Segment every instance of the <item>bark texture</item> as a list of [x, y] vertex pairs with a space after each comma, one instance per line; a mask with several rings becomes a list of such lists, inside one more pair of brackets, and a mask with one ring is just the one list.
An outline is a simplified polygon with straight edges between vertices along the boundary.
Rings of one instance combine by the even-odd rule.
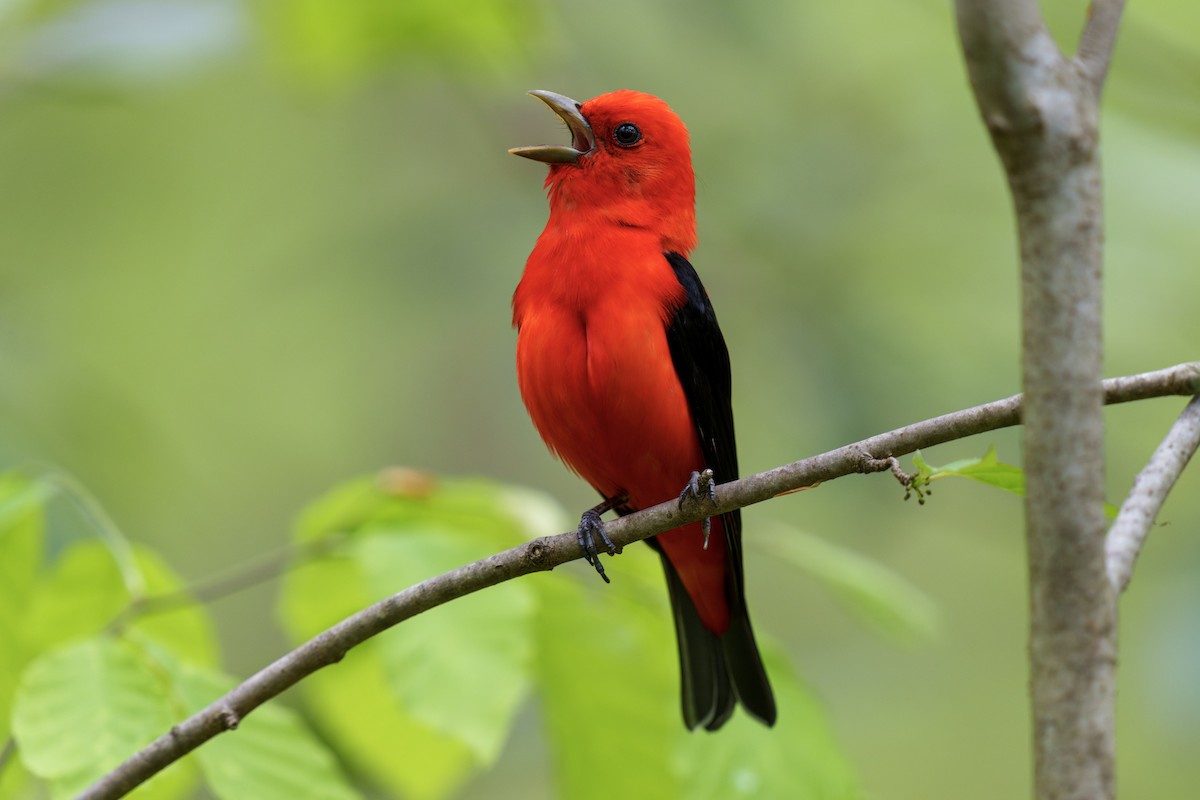
[[1098, 136], [1099, 100], [1122, 3], [1104, 3], [1089, 16], [1077, 58], [1064, 58], [1047, 30], [1035, 0], [957, 0], [957, 15], [964, 54], [980, 112], [1004, 167], [1014, 204], [1021, 254], [1025, 468], [1027, 473], [1026, 524], [1030, 585], [1030, 683], [1033, 724], [1035, 798], [1039, 800], [1101, 800], [1114, 797], [1114, 715], [1117, 640], [1116, 594], [1107, 574], [1105, 560], [1103, 401], [1101, 390], [1102, 202]]

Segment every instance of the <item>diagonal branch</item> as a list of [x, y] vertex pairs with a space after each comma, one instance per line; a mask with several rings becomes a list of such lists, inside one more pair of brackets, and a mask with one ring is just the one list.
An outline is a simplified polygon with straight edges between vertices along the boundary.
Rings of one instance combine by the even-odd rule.
[[[523, 575], [544, 571], [582, 557], [575, 531], [537, 539], [412, 586], [343, 620], [256, 673], [224, 696], [172, 728], [110, 772], [80, 796], [81, 800], [117, 799], [218, 734], [236, 728], [242, 718], [309, 675], [340, 660], [353, 647], [411, 617], [462, 596]], [[719, 503], [694, 502], [681, 509], [675, 500], [606, 523], [605, 530], [617, 546], [627, 545], [710, 515], [724, 513], [792, 491], [851, 474], [888, 470], [887, 457], [899, 456], [953, 440], [1019, 424], [1023, 401], [1019, 395], [913, 424], [829, 452], [718, 486]], [[1200, 361], [1104, 382], [1105, 403], [1120, 403], [1152, 397], [1200, 394]]]
[[1134, 563], [1169, 492], [1200, 444], [1200, 396], [1196, 396], [1186, 407], [1135, 480], [1132, 488], [1106, 538], [1106, 558], [1109, 577], [1118, 592], [1125, 590], [1132, 576]]

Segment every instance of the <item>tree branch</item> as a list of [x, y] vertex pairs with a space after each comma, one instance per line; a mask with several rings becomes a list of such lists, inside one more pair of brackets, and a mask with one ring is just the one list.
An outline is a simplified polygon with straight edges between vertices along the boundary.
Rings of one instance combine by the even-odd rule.
[[[117, 799], [214, 736], [234, 728], [250, 712], [314, 672], [340, 660], [350, 649], [400, 622], [456, 598], [523, 575], [547, 570], [582, 557], [575, 531], [556, 536], [542, 537], [428, 580], [381, 601], [340, 622], [264, 668], [218, 700], [177, 725], [118, 766], [80, 796], [86, 800]], [[949, 441], [1018, 424], [1021, 416], [1020, 395], [913, 424], [813, 457], [718, 486], [718, 504], [701, 501], [686, 504], [682, 510], [675, 500], [608, 522], [604, 528], [615, 544], [624, 546], [699, 519], [754, 504], [791, 491], [850, 474], [889, 469], [887, 457], [899, 456]], [[1105, 402], [1119, 403], [1151, 397], [1200, 394], [1200, 361], [1104, 382]]]
[[131, 622], [142, 617], [163, 613], [198, 603], [208, 603], [276, 578], [297, 564], [330, 552], [342, 541], [343, 535], [332, 534], [308, 542], [291, 544], [276, 551], [262, 554], [214, 575], [208, 576], [168, 592], [136, 596], [108, 625], [108, 631], [118, 632]]
[[1080, 40], [1075, 60], [1090, 78], [1095, 92], [1099, 93], [1104, 83], [1111, 60], [1124, 7], [1126, 0], [1093, 0]]
[[1079, 59], [1065, 59], [1046, 30], [1035, 0], [956, 0], [960, 37], [977, 102], [1005, 170], [1015, 208], [1021, 253], [1023, 386], [1026, 400], [1023, 438], [1027, 481], [1026, 522], [1030, 584], [1030, 688], [1033, 717], [1034, 787], [1037, 800], [1104, 800], [1114, 797], [1114, 709], [1116, 678], [1116, 596], [1107, 575], [1103, 537], [1104, 438], [1100, 380], [1102, 364], [1102, 201], [1098, 138], [1098, 102], [1121, 11], [1121, 0], [1103, 0], [1084, 29]]
[[1044, 128], [1045, 122], [1029, 91], [1046, 71], [1055, 69], [1062, 60], [1057, 48], [1043, 22], [1036, 0], [1011, 0], [1007, 3], [984, 0], [958, 0], [956, 7], [959, 34], [970, 80], [980, 112], [998, 150], [1007, 163], [1015, 146]]
[[1107, 536], [1105, 546], [1108, 575], [1116, 591], [1123, 592], [1131, 579], [1134, 563], [1169, 492], [1200, 444], [1200, 396], [1196, 396], [1185, 408], [1134, 482], [1133, 486]]

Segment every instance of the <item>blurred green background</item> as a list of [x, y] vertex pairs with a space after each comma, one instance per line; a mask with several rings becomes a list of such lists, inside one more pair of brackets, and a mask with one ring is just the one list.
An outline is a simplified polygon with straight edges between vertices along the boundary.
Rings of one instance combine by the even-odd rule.
[[[1006, 187], [969, 93], [948, 3], [566, 2], [259, 0], [3, 0], [0, 4], [0, 465], [58, 464], [88, 486], [128, 535], [157, 549], [185, 576], [196, 579], [283, 545], [297, 510], [345, 477], [399, 463], [450, 474], [485, 475], [546, 490], [574, 510], [591, 505], [593, 493], [548, 456], [522, 409], [515, 384], [509, 297], [546, 215], [541, 167], [506, 155], [506, 147], [561, 140], [561, 125], [524, 91], [546, 87], [582, 100], [620, 86], [665, 97], [692, 130], [701, 244], [693, 259], [713, 298], [733, 357], [741, 465], [755, 472], [920, 419], [1019, 391], [1016, 249]], [[943, 482], [928, 505], [905, 504], [890, 477], [844, 479], [746, 512], [750, 595], [758, 627], [785, 643], [797, 669], [821, 699], [871, 798], [1014, 798], [1029, 786], [1021, 501], [965, 482]], [[1196, 302], [1200, 295], [1200, 6], [1186, 0], [1149, 0], [1130, 4], [1104, 101], [1107, 212], [1106, 374], [1130, 374], [1199, 358]], [[1180, 797], [1200, 785], [1200, 478], [1194, 468], [1176, 487], [1122, 604], [1119, 784], [1125, 797]], [[861, 628], [818, 587], [754, 547], [755, 531], [780, 525], [806, 530], [881, 561], [927, 592], [941, 611], [933, 641], [896, 642]], [[272, 612], [277, 587], [270, 583], [215, 603], [228, 669], [246, 675], [286, 649]], [[1173, 398], [1108, 409], [1109, 497], [1117, 502], [1184, 402]], [[548, 796], [551, 785], [532, 718], [498, 767], [468, 786], [467, 797]], [[1019, 436], [1010, 430], [926, 452], [935, 465], [998, 447], [1002, 460], [1020, 463]], [[1071, 48], [1086, 3], [1044, 3], [1056, 35]]]

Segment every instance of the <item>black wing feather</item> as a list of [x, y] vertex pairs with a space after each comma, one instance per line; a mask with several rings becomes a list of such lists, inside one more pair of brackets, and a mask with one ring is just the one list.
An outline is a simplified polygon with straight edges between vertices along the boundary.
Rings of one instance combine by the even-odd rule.
[[[773, 693], [759, 654], [745, 603], [740, 510], [722, 515], [731, 580], [726, 588], [730, 611], [730, 628], [720, 637], [705, 628], [672, 565], [659, 548], [667, 575], [679, 643], [684, 717], [689, 729], [701, 724], [710, 731], [720, 728], [732, 713], [735, 696], [754, 717], [771, 726], [777, 717]], [[686, 294], [683, 303], [675, 310], [666, 332], [671, 357], [699, 435], [706, 466], [712, 469], [719, 483], [738, 478], [737, 454], [731, 400], [731, 373], [729, 355], [710, 300], [694, 268], [681, 254], [664, 254]]]
[[[666, 257], [686, 293], [684, 302], [676, 311], [667, 329], [667, 338], [672, 360], [689, 405], [700, 439], [706, 466], [712, 469], [718, 484], [738, 478], [737, 452], [731, 400], [732, 386], [729, 354], [711, 302], [695, 269], [684, 257], [676, 253], [665, 253]], [[722, 516], [731, 557], [735, 567], [737, 602], [744, 602], [740, 511], [736, 510]]]

